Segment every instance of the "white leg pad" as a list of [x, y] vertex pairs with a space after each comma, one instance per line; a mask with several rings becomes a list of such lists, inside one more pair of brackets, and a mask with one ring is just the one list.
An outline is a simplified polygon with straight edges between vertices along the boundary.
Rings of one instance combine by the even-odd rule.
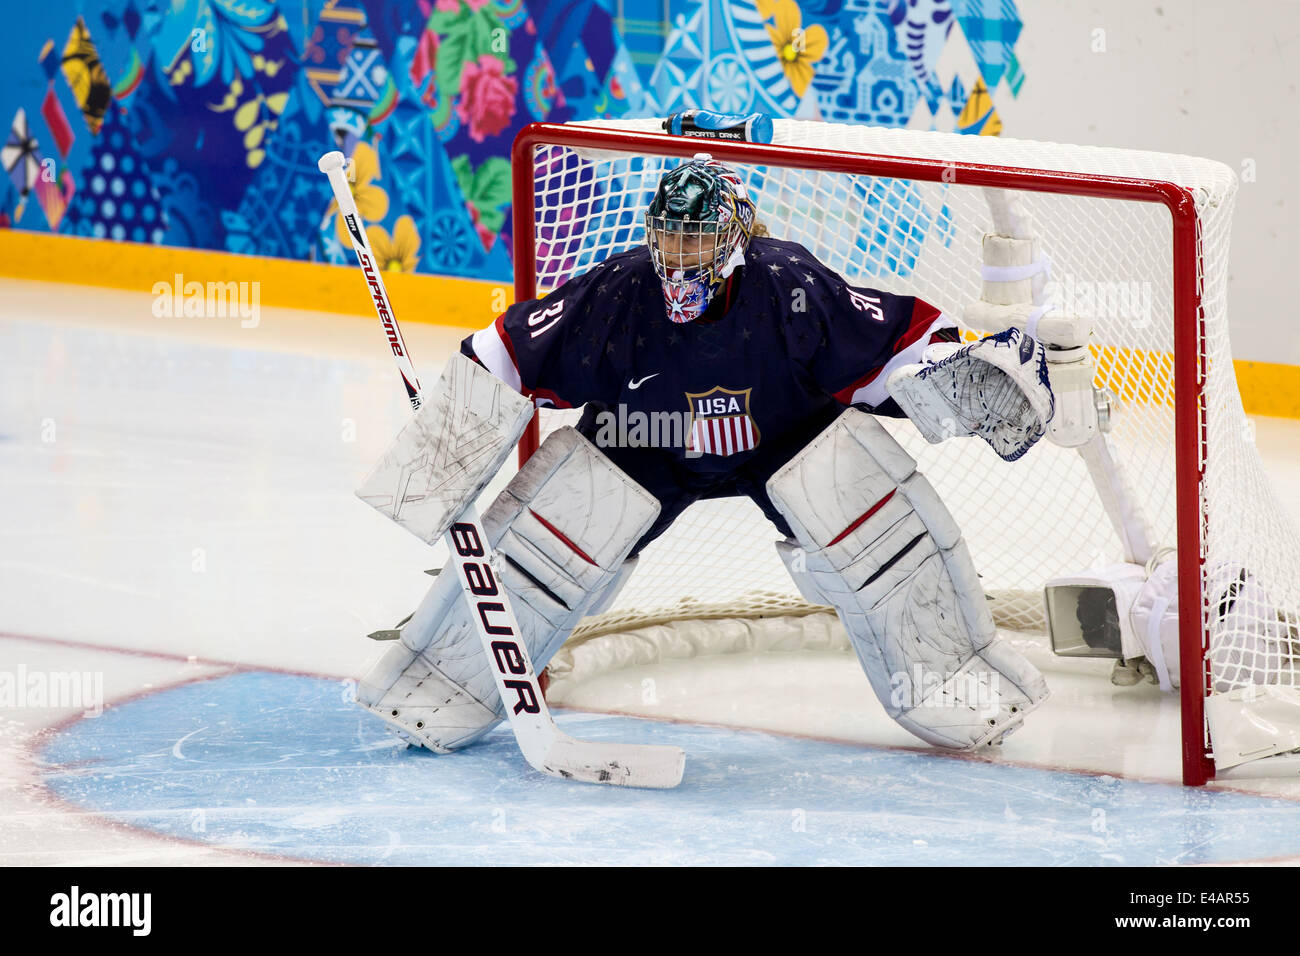
[[804, 550], [805, 581], [794, 576], [805, 596], [814, 593], [836, 608], [875, 693], [891, 716], [916, 736], [939, 746], [965, 749], [1000, 740], [1048, 695], [1039, 671], [999, 640], [971, 556], [951, 515], [905, 451], [872, 416], [851, 408], [770, 479], [767, 491]]
[[[495, 571], [508, 594], [535, 669], [540, 672], [580, 619], [598, 602], [607, 603], [632, 569], [626, 556], [659, 515], [660, 503], [625, 474], [571, 427], [553, 432], [484, 514], [482, 523], [498, 559]], [[444, 572], [401, 632], [401, 637], [359, 684], [357, 701], [426, 745], [440, 751], [465, 746], [491, 729], [505, 714], [455, 574]]]
[[619, 568], [610, 582], [586, 611], [586, 616], [595, 616], [603, 613], [609, 609], [634, 571], [639, 561], [639, 556], [626, 559]]
[[820, 591], [807, 566], [807, 555], [796, 539], [789, 538], [774, 543], [778, 554], [804, 600], [815, 605], [831, 605], [831, 599]]

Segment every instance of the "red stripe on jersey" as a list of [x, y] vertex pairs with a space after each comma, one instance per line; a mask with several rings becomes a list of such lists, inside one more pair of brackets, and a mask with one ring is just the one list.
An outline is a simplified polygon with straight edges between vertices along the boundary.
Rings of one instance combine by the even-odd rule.
[[494, 327], [517, 373], [519, 373], [519, 363], [511, 340], [504, 327], [505, 312], [497, 317], [494, 323]]
[[592, 565], [598, 564], [578, 546], [553, 525], [534, 511], [533, 509], [529, 508], [530, 513], [550, 532], [572, 550], [572, 551]]
[[[895, 341], [892, 353], [897, 355], [918, 342], [942, 312], [922, 299], [916, 298], [908, 327], [899, 339]], [[852, 396], [860, 389], [873, 382], [885, 366], [881, 365], [868, 371], [860, 378], [834, 394], [835, 399], [846, 406], [852, 402]], [[943, 341], [947, 341], [941, 330], [934, 333], [927, 344]]]
[[522, 380], [522, 372], [510, 337], [504, 327], [505, 314], [503, 312], [495, 321], [493, 325], [520, 380], [522, 394], [536, 401], [549, 401], [553, 407], [561, 409], [569, 409], [573, 407], [571, 403], [561, 398], [552, 390], [538, 387], [534, 388]]
[[829, 543], [828, 547], [837, 544], [850, 534], [871, 517], [893, 497], [897, 489], [891, 489], [889, 493], [870, 507], [867, 511], [856, 519]]
[[880, 366], [871, 370], [864, 376], [834, 394], [834, 398], [842, 404], [849, 405], [852, 401], [852, 397], [858, 390], [873, 381], [884, 367]]
[[915, 298], [912, 315], [907, 329], [894, 344], [893, 353], [896, 355], [917, 342], [940, 315], [942, 311], [919, 298]]

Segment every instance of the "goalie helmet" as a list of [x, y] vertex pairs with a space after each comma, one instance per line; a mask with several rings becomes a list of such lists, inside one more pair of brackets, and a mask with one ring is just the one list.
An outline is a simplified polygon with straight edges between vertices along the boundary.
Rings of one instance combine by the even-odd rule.
[[693, 159], [664, 174], [646, 213], [646, 233], [654, 267], [661, 281], [670, 321], [681, 323], [693, 321], [703, 313], [715, 292], [736, 267], [742, 264], [754, 227], [756, 208], [739, 176], [731, 167], [711, 159], [708, 154], [699, 154]]

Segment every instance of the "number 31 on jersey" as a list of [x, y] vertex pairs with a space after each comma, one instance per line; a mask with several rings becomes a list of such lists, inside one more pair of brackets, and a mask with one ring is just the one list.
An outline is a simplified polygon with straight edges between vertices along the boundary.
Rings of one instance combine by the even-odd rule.
[[560, 319], [564, 305], [564, 300], [557, 300], [552, 304], [529, 315], [528, 324], [531, 331], [530, 338], [535, 338], [552, 328]]

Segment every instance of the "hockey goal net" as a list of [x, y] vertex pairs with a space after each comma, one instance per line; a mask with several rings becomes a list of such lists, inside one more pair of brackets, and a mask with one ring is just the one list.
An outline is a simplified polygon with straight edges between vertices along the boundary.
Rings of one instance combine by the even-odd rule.
[[[796, 121], [777, 121], [772, 145], [663, 136], [657, 119], [527, 127], [516, 141], [514, 157], [516, 296], [531, 298], [644, 241], [643, 214], [660, 176], [673, 165], [703, 150], [739, 169], [772, 236], [798, 242], [854, 283], [919, 296], [961, 320], [966, 335], [990, 332], [989, 277], [1024, 281], [1026, 319], [1052, 310], [1085, 316], [1107, 447], [1121, 465], [1153, 550], [1177, 555], [1184, 781], [1199, 784], [1213, 774], [1213, 742], [1206, 723], [1206, 700], [1232, 701], [1232, 714], [1267, 696], [1270, 719], [1300, 695], [1300, 538], [1266, 481], [1237, 388], [1229, 346], [1227, 300], [1228, 248], [1236, 177], [1221, 163], [1176, 155]], [[1077, 450], [1044, 440], [1019, 462], [1005, 463], [978, 439], [928, 445], [905, 420], [886, 423], [949, 506], [965, 535], [1000, 628], [1043, 630], [1045, 581], [1135, 557], [1098, 489], [1096, 474]], [[752, 641], [751, 621], [761, 618], [817, 644], [828, 641], [827, 610], [802, 602], [772, 544], [777, 534], [747, 499], [698, 502], [646, 551], [635, 574], [606, 614], [583, 621], [552, 668], [561, 674], [592, 635], [637, 629], [657, 642], [692, 641], [691, 627], [722, 646]], [[1043, 270], [990, 271], [985, 237], [1005, 233], [1008, 201]], [[1272, 754], [1300, 748], [1300, 721], [1279, 729]], [[541, 433], [575, 420], [575, 412], [541, 411]]]

